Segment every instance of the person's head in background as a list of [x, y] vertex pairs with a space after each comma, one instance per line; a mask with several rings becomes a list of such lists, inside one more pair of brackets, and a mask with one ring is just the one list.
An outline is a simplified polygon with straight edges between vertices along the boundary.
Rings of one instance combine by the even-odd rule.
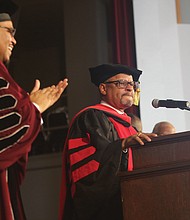
[[158, 135], [159, 136], [172, 134], [176, 133], [176, 129], [171, 123], [166, 121], [161, 121], [163, 122], [160, 122], [156, 124], [155, 125], [152, 132]]
[[139, 117], [132, 113], [127, 113], [128, 116], [131, 117], [131, 125], [138, 131], [142, 131], [142, 123], [140, 118]]

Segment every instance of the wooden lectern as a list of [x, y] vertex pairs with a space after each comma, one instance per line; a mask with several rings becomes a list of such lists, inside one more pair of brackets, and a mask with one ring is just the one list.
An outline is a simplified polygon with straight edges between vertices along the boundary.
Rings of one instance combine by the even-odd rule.
[[123, 206], [124, 220], [190, 220], [190, 131], [154, 138], [151, 143], [147, 143], [143, 146], [132, 146], [133, 155], [134, 171], [128, 172], [122, 172], [119, 174], [121, 181], [121, 187]]

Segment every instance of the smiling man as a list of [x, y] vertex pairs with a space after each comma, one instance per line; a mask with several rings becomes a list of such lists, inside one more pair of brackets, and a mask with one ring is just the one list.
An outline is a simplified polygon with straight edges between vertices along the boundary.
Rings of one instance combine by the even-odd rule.
[[101, 102], [99, 104], [85, 108], [74, 117], [70, 126], [66, 143], [64, 148], [63, 157], [63, 172], [60, 209], [60, 220], [122, 220], [122, 204], [120, 192], [120, 186], [118, 174], [118, 170], [132, 170], [131, 149], [129, 148], [131, 144], [138, 143], [143, 145], [145, 141], [151, 141], [151, 137], [155, 137], [155, 134], [151, 134], [137, 133], [135, 129], [131, 126], [131, 118], [123, 111], [133, 105], [134, 94], [140, 76], [142, 71], [126, 66], [118, 64], [103, 64], [96, 67], [90, 68], [91, 80], [99, 90]]
[[9, 63], [13, 48], [16, 44], [16, 41], [14, 37], [15, 31], [11, 18], [8, 13], [0, 13], [0, 220], [24, 220], [26, 219], [22, 204], [20, 192], [20, 186], [24, 176], [28, 158], [28, 154], [31, 149], [31, 145], [40, 130], [41, 120], [41, 113], [51, 106], [57, 101], [68, 84], [67, 79], [60, 81], [56, 86], [54, 85], [40, 90], [40, 81], [36, 80], [35, 86], [30, 94], [23, 90], [14, 80], [9, 73], [6, 65]]
[[[13, 27], [13, 25], [8, 14], [7, 13], [3, 13], [1, 14], [0, 27], [0, 32], [1, 36], [0, 49], [1, 53], [0, 54], [0, 60], [7, 64], [10, 60], [10, 56], [11, 56], [14, 45], [16, 45], [16, 41], [14, 37], [16, 31]], [[8, 33], [10, 34], [7, 34]]]

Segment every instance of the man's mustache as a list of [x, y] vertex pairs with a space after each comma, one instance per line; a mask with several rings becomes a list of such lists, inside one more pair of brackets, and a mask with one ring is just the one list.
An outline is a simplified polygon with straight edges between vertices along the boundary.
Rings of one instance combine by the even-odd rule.
[[133, 97], [133, 93], [129, 92], [127, 92], [123, 94], [122, 97], [125, 96], [129, 96]]

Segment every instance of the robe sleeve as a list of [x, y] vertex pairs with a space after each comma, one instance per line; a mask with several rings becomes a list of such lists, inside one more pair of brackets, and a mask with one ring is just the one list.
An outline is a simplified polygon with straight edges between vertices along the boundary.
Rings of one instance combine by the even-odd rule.
[[0, 68], [0, 171], [5, 169], [9, 167], [23, 157], [27, 160], [27, 155], [31, 148], [31, 145], [38, 133], [40, 128], [40, 123], [41, 117], [40, 113], [37, 109], [31, 102], [27, 93], [22, 89], [18, 85], [12, 78], [9, 74], [5, 67], [1, 63]]

